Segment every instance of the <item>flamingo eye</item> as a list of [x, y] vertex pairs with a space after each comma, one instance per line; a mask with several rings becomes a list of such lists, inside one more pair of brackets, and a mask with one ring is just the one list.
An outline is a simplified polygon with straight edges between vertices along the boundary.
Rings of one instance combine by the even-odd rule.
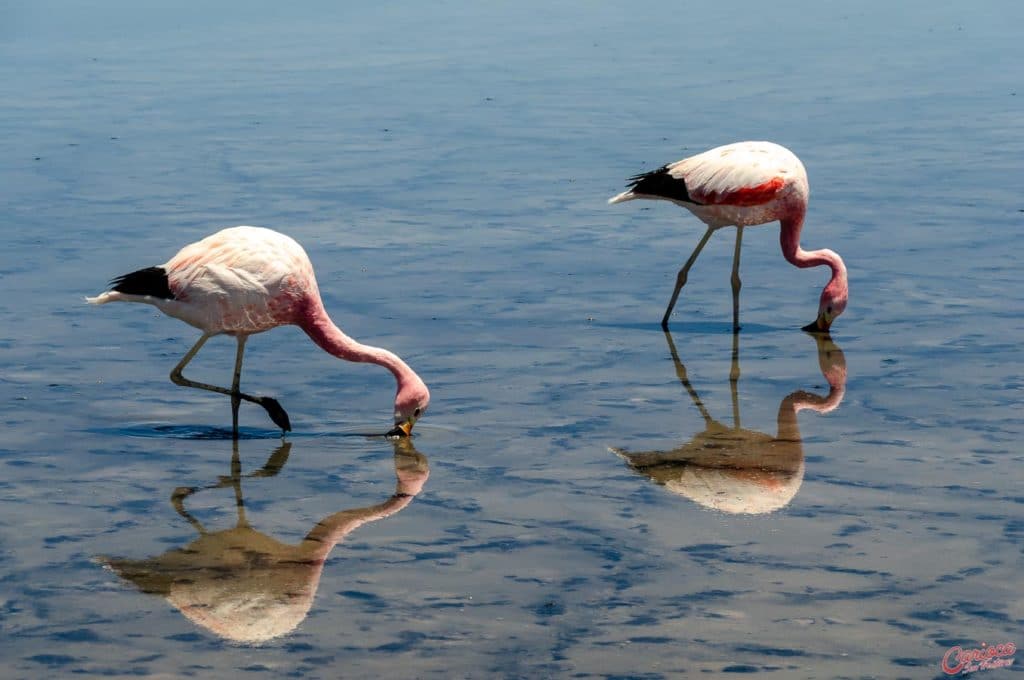
[[833, 309], [832, 306], [828, 306], [827, 311], [827, 313], [831, 314]]
[[417, 407], [414, 411], [413, 416], [418, 418], [420, 416], [421, 412], [421, 408]]

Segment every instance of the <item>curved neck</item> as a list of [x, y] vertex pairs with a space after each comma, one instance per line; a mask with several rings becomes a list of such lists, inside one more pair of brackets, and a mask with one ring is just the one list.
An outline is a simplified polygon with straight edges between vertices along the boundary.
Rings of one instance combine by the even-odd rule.
[[399, 389], [416, 375], [404, 361], [393, 353], [385, 349], [363, 344], [346, 335], [341, 329], [336, 326], [321, 306], [317, 306], [305, 319], [301, 320], [298, 324], [316, 344], [329, 353], [339, 358], [354, 362], [371, 363], [385, 367], [395, 376]]
[[366, 523], [385, 518], [400, 511], [410, 503], [413, 497], [394, 495], [383, 503], [369, 507], [342, 511], [333, 514], [321, 520], [307, 535], [300, 544], [300, 548], [317, 564], [325, 561], [335, 545], [344, 539], [351, 532]]
[[838, 407], [844, 399], [846, 389], [847, 373], [845, 357], [841, 349], [829, 338], [818, 335], [814, 337], [817, 344], [820, 371], [829, 385], [829, 394], [824, 397], [802, 390], [798, 390], [789, 395], [780, 403], [777, 420], [780, 439], [799, 439], [800, 435], [797, 420], [797, 413], [802, 410], [809, 409], [822, 414], [829, 413]]
[[829, 413], [838, 407], [844, 399], [845, 393], [846, 372], [845, 365], [841, 365], [823, 373], [830, 386], [828, 395], [824, 397], [802, 390], [797, 390], [786, 397], [780, 404], [777, 418], [778, 434], [779, 439], [801, 439], [797, 417], [797, 413], [805, 409], [810, 409], [821, 414]]
[[847, 277], [847, 273], [845, 265], [837, 253], [828, 249], [809, 251], [803, 250], [800, 245], [800, 239], [804, 218], [804, 211], [800, 211], [791, 217], [781, 220], [780, 239], [781, 250], [787, 261], [800, 268], [805, 268], [823, 265], [829, 266], [832, 272], [831, 283], [839, 280], [845, 283]]

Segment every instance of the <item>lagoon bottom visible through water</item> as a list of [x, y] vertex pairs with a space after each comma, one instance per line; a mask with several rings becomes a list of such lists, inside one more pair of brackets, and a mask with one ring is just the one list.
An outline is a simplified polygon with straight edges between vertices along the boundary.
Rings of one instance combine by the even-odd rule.
[[[1024, 315], [1013, 294], [1023, 283], [1012, 236], [1020, 226], [1019, 162], [1024, 146], [1017, 73], [991, 64], [1021, 63], [1020, 7], [1001, 2], [970, 10], [921, 4], [805, 8], [622, 7], [577, 3], [493, 8], [386, 3], [355, 9], [322, 4], [292, 12], [270, 4], [165, 10], [115, 3], [106, 14], [65, 2], [2, 10], [0, 176], [9, 207], [0, 244], [0, 400], [5, 404], [0, 452], [0, 677], [571, 677], [650, 678], [748, 673], [780, 678], [947, 678], [960, 650], [991, 649], [996, 666], [972, 677], [1003, 678], [1017, 670], [1024, 597], [1019, 590], [1024, 532], [1020, 486]], [[242, 388], [281, 399], [295, 430], [282, 439], [258, 407], [241, 405], [242, 439], [232, 443], [228, 399], [175, 386], [166, 378], [198, 333], [146, 306], [83, 304], [115, 275], [167, 260], [179, 247], [226, 225], [274, 226], [301, 241], [314, 263], [327, 310], [352, 337], [397, 351], [430, 385], [433, 403], [409, 442], [364, 436], [389, 428], [394, 381], [385, 370], [333, 360], [292, 327], [249, 340]], [[795, 150], [809, 171], [812, 197], [802, 245], [839, 251], [850, 269], [851, 303], [827, 340], [806, 334], [826, 272], [793, 268], [779, 254], [777, 225], [744, 230], [740, 335], [730, 333], [731, 229], [715, 234], [690, 274], [667, 335], [657, 325], [678, 269], [703, 232], [697, 220], [671, 204], [604, 205], [629, 176], [723, 142], [767, 137]], [[229, 382], [235, 343], [215, 337], [189, 367], [192, 379]]]

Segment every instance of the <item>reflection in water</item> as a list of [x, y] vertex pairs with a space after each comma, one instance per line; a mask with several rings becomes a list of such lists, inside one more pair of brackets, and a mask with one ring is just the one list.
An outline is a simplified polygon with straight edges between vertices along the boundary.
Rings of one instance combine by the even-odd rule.
[[689, 441], [670, 451], [629, 452], [619, 449], [612, 449], [634, 469], [674, 492], [709, 508], [731, 513], [763, 514], [772, 512], [787, 505], [797, 493], [804, 478], [804, 455], [796, 413], [806, 408], [825, 414], [839, 406], [845, 393], [846, 367], [844, 354], [828, 335], [815, 334], [820, 370], [831, 388], [825, 398], [799, 389], [786, 397], [779, 404], [776, 436], [742, 428], [740, 422], [737, 385], [739, 376], [738, 335], [734, 335], [730, 379], [734, 426], [730, 427], [712, 418], [689, 381], [670, 334], [665, 333], [679, 379], [703, 417], [706, 427]]
[[238, 516], [236, 527], [211, 533], [183, 507], [186, 499], [201, 488], [178, 488], [171, 499], [176, 511], [196, 528], [200, 536], [190, 544], [149, 559], [99, 558], [102, 563], [144, 592], [163, 596], [189, 620], [224, 638], [241, 643], [260, 643], [292, 631], [306, 616], [314, 600], [324, 563], [334, 546], [361, 525], [390, 516], [406, 507], [421, 489], [429, 475], [428, 459], [414, 449], [409, 437], [393, 440], [397, 486], [395, 494], [379, 505], [337, 512], [319, 521], [297, 545], [288, 545], [251, 528], [246, 518], [241, 487], [242, 478], [275, 476], [287, 460], [292, 443], [282, 443], [259, 471], [242, 476], [237, 443], [235, 439], [230, 476], [207, 488], [234, 487]]

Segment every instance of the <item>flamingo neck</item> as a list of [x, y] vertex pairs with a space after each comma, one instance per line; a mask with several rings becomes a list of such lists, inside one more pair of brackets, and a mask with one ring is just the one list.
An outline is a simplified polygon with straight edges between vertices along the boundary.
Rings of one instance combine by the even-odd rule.
[[780, 438], [800, 438], [796, 414], [805, 409], [809, 409], [821, 414], [826, 414], [836, 409], [844, 399], [845, 394], [847, 373], [844, 361], [839, 361], [827, 366], [822, 364], [822, 373], [829, 385], [829, 394], [823, 397], [803, 390], [798, 390], [787, 396], [780, 404], [777, 419]]
[[399, 390], [416, 375], [403, 360], [389, 350], [361, 343], [348, 336], [336, 326], [321, 306], [317, 306], [307, 318], [302, 320], [298, 324], [317, 345], [334, 356], [348, 361], [377, 364], [387, 369], [395, 376]]
[[826, 414], [836, 409], [844, 399], [845, 393], [845, 379], [842, 383], [832, 384], [827, 396], [823, 397], [802, 391], [797, 391], [791, 395], [790, 404], [794, 415], [803, 409], [809, 409], [821, 414]]
[[363, 524], [385, 518], [400, 511], [410, 503], [413, 497], [394, 495], [383, 503], [370, 507], [343, 511], [330, 515], [319, 522], [307, 535], [300, 545], [312, 563], [321, 564], [327, 559], [334, 546]]
[[797, 390], [786, 397], [780, 404], [777, 419], [780, 439], [800, 439], [797, 415], [801, 410], [809, 409], [821, 414], [826, 414], [836, 409], [844, 399], [846, 387], [847, 373], [845, 358], [840, 350], [830, 340], [816, 339], [819, 345], [819, 367], [829, 386], [829, 394], [823, 397], [803, 390]]
[[777, 417], [778, 439], [796, 441], [802, 441], [796, 414], [805, 409], [809, 409], [822, 414], [828, 413], [837, 408], [843, 400], [845, 393], [845, 383], [830, 385], [830, 390], [828, 395], [824, 397], [802, 390], [798, 390], [784, 398], [780, 404]]
[[800, 239], [804, 218], [804, 210], [799, 210], [794, 216], [781, 220], [780, 241], [781, 249], [786, 260], [797, 267], [806, 268], [823, 265], [828, 265], [832, 273], [828, 286], [838, 286], [845, 290], [847, 286], [847, 272], [844, 262], [838, 254], [829, 249], [807, 251], [801, 248]]

